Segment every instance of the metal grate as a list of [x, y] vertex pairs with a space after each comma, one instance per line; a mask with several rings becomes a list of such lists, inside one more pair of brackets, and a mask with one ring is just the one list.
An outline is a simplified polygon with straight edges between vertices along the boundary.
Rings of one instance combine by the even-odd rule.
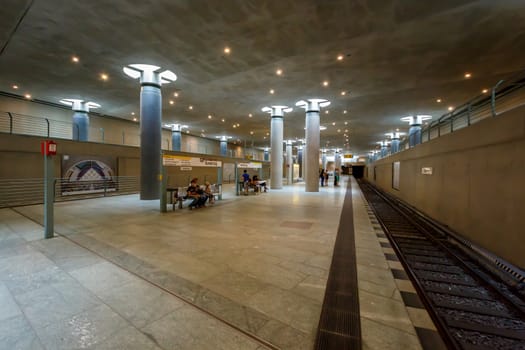
[[347, 189], [338, 231], [335, 243], [331, 265], [316, 339], [315, 349], [319, 350], [334, 349], [342, 350], [349, 349], [361, 349], [361, 339], [359, 305], [355, 245], [354, 236], [353, 213], [351, 189], [350, 182]]

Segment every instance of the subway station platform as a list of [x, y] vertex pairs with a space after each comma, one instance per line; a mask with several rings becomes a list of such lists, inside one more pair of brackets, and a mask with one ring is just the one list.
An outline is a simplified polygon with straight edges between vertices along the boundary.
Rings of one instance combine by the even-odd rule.
[[[190, 211], [186, 208], [160, 213], [158, 201], [140, 201], [137, 194], [57, 203], [55, 207], [55, 230], [59, 236], [48, 240], [43, 240], [43, 210], [41, 205], [0, 210], [0, 349], [313, 349], [317, 332], [335, 239], [342, 215], [353, 215], [357, 266], [362, 349], [438, 349], [442, 347], [434, 327], [376, 220], [368, 208], [354, 179], [343, 176], [341, 187], [321, 187], [319, 193], [305, 193], [302, 183], [255, 195], [234, 197], [232, 187], [225, 186], [224, 199], [208, 207]], [[353, 203], [353, 213], [341, 212], [348, 185]]]

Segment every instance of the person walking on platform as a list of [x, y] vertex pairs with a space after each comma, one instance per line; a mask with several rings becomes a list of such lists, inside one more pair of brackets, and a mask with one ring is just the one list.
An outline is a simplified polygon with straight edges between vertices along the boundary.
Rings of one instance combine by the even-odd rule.
[[326, 170], [322, 169], [320, 171], [319, 178], [320, 176], [321, 186], [324, 187], [325, 177], [325, 171]]

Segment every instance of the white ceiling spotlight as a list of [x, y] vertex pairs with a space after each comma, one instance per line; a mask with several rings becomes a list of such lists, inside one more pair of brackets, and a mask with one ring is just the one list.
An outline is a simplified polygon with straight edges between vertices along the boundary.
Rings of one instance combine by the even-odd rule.
[[90, 101], [86, 102], [86, 101], [79, 99], [61, 99], [59, 102], [66, 105], [71, 106], [73, 111], [85, 112], [87, 113], [91, 109], [100, 108], [101, 106], [100, 104]]
[[134, 79], [140, 78], [141, 84], [147, 83], [159, 85], [170, 83], [176, 80], [177, 78], [176, 74], [169, 70], [165, 70], [161, 72], [156, 72], [161, 68], [157, 66], [145, 64], [131, 64], [126, 67], [122, 67], [125, 74]]

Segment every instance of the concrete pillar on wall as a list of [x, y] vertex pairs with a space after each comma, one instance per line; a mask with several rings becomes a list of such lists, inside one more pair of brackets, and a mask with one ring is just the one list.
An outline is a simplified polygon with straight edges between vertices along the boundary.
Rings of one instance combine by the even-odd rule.
[[421, 128], [423, 121], [431, 119], [432, 117], [428, 115], [419, 115], [415, 116], [409, 116], [401, 118], [402, 121], [408, 122], [410, 127], [408, 135], [409, 141], [409, 147], [411, 148], [422, 142]]
[[305, 101], [303, 100], [297, 102], [296, 105], [305, 109], [306, 111], [306, 132], [305, 130], [307, 148], [306, 153], [306, 167], [305, 171], [306, 175], [305, 192], [319, 192], [319, 178], [318, 174], [319, 168], [320, 131], [320, 118], [319, 116], [320, 108], [328, 106], [330, 102], [323, 99], [310, 99]]
[[297, 150], [297, 162], [299, 166], [299, 172], [298, 177], [302, 179], [303, 177], [303, 147], [304, 146], [300, 145]]
[[88, 114], [90, 109], [97, 108], [101, 106], [93, 101], [85, 102], [84, 100], [76, 99], [63, 99], [59, 102], [71, 106], [74, 112], [73, 116], [72, 135], [72, 140], [81, 141], [89, 141], [89, 118]]
[[269, 161], [269, 150], [270, 149], [266, 148], [264, 150], [264, 161]]
[[340, 150], [336, 149], [335, 152], [335, 168], [341, 170], [341, 154]]
[[384, 158], [384, 157], [388, 156], [388, 141], [387, 142], [386, 140], [377, 142], [380, 146], [380, 158]]
[[292, 108], [285, 106], [273, 106], [269, 107], [264, 107], [261, 111], [271, 113], [271, 173], [270, 184], [272, 189], [282, 189], [283, 167], [283, 121], [284, 113], [292, 112]]
[[124, 73], [130, 77], [136, 79], [140, 78], [141, 89], [140, 98], [140, 114], [141, 164], [140, 193], [140, 199], [145, 200], [160, 199], [161, 166], [161, 133], [162, 107], [161, 84], [175, 81], [177, 77], [173, 72], [166, 70], [162, 72], [157, 72], [161, 67], [142, 64], [133, 64], [123, 68]]
[[172, 130], [172, 150], [175, 151], [181, 151], [181, 133], [183, 128], [187, 128], [187, 125], [175, 124], [171, 124]]
[[393, 154], [399, 152], [400, 138], [400, 136], [404, 134], [398, 131], [390, 133], [386, 133], [385, 135], [390, 137], [391, 141], [391, 145], [390, 154]]
[[306, 144], [304, 138], [302, 141], [301, 139], [303, 149], [302, 152], [302, 157], [301, 172], [301, 176], [304, 182], [306, 182], [306, 159], [307, 149]]
[[223, 156], [227, 156], [227, 140], [233, 138], [230, 136], [220, 136], [220, 155]]
[[293, 164], [292, 147], [293, 141], [291, 140], [286, 140], [286, 166], [287, 172], [286, 170], [287, 180], [287, 184], [292, 186], [293, 182]]

